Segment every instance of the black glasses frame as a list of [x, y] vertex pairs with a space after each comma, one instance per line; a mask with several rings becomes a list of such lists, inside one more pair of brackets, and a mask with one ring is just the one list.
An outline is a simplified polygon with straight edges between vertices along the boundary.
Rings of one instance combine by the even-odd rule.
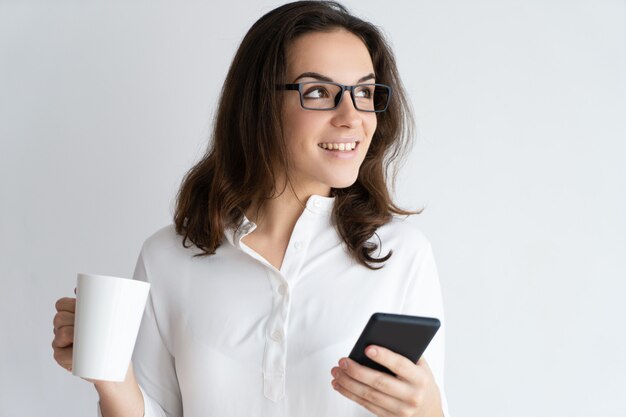
[[[383, 112], [387, 110], [392, 94], [392, 87], [384, 84], [371, 83], [359, 84], [352, 86], [344, 85], [336, 82], [320, 81], [312, 81], [314, 82], [294, 83], [286, 84], [277, 86], [279, 90], [294, 90], [299, 92], [300, 101], [302, 109], [323, 111], [334, 110], [340, 105], [345, 91], [349, 91], [354, 106], [358, 111], [369, 112]], [[331, 108], [313, 108], [305, 106], [303, 99], [303, 86], [313, 84], [321, 84], [319, 83], [337, 85], [340, 89], [339, 93], [334, 97], [335, 106]], [[383, 109], [375, 110], [377, 109], [371, 110], [359, 109], [354, 96], [354, 89], [363, 86], [373, 86], [376, 88], [383, 88], [387, 90], [387, 101]]]

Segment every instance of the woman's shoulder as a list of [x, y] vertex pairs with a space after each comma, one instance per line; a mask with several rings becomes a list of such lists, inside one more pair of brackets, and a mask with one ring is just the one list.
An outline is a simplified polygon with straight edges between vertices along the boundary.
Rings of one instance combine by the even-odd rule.
[[414, 248], [430, 247], [430, 241], [422, 231], [415, 223], [414, 219], [407, 216], [398, 216], [396, 215], [386, 224], [378, 228], [376, 233], [384, 245], [386, 241], [390, 243], [393, 242], [397, 245], [407, 245]]
[[161, 256], [165, 254], [171, 254], [184, 253], [188, 255], [191, 248], [185, 248], [183, 245], [183, 238], [177, 233], [174, 225], [172, 223], [157, 230], [144, 241], [142, 249], [144, 256], [150, 255]]
[[391, 251], [393, 254], [391, 258], [392, 263], [397, 264], [412, 263], [432, 256], [432, 249], [430, 241], [415, 222], [415, 219], [409, 218], [405, 216], [394, 216], [391, 221], [378, 228], [375, 234], [370, 238], [370, 242], [376, 244], [378, 247], [377, 253], [381, 255], [387, 254]]
[[144, 246], [157, 246], [165, 244], [171, 244], [176, 241], [180, 241], [180, 236], [176, 232], [174, 224], [169, 224], [157, 230], [145, 240]]

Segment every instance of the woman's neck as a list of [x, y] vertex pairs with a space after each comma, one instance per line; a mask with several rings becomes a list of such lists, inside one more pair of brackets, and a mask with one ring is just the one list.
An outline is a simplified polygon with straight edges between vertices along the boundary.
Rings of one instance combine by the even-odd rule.
[[314, 193], [311, 188], [308, 192], [296, 192], [294, 187], [286, 187], [280, 195], [264, 201], [260, 204], [253, 204], [246, 212], [246, 217], [257, 225], [255, 230], [242, 238], [243, 242], [277, 269], [280, 270], [295, 224], [305, 209], [307, 201], [312, 194], [329, 195], [331, 190], [316, 189]]
[[246, 217], [257, 225], [254, 233], [258, 235], [263, 235], [271, 240], [278, 240], [289, 239], [298, 219], [302, 214], [306, 206], [307, 201], [311, 195], [316, 194], [328, 196], [330, 193], [330, 189], [307, 190], [306, 192], [300, 191], [296, 191], [295, 187], [291, 187], [287, 186], [279, 196], [263, 201], [259, 208], [259, 204], [253, 204], [246, 212]]

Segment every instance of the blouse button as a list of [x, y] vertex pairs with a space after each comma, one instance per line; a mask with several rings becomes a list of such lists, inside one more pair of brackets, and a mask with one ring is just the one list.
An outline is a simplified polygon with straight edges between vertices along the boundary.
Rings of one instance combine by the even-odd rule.
[[276, 330], [271, 334], [271, 338], [275, 341], [279, 341], [282, 340], [283, 336], [282, 331], [278, 330]]
[[304, 244], [300, 241], [296, 241], [294, 245], [295, 249], [298, 250], [302, 249], [303, 245]]
[[321, 205], [321, 201], [319, 199], [315, 199], [314, 202], [314, 206], [316, 207], [320, 207]]
[[287, 288], [285, 284], [281, 284], [278, 288], [278, 293], [282, 295], [283, 295], [287, 292]]

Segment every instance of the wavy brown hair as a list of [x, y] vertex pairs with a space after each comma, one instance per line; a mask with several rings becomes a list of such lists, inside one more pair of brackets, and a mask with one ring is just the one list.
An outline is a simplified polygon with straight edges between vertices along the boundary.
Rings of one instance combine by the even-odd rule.
[[334, 224], [352, 257], [367, 268], [376, 269], [393, 255], [391, 251], [379, 258], [374, 255], [380, 246], [371, 240], [379, 227], [389, 222], [394, 214], [407, 215], [416, 213], [401, 209], [391, 200], [387, 179], [393, 184], [398, 160], [404, 155], [412, 136], [413, 120], [391, 49], [377, 27], [350, 14], [343, 5], [331, 1], [299, 1], [281, 6], [264, 15], [248, 31], [235, 55], [223, 86], [212, 134], [212, 141], [205, 155], [185, 176], [178, 194], [174, 220], [177, 233], [183, 236], [183, 245], [188, 248], [192, 243], [206, 255], [214, 254], [224, 238], [224, 229], [239, 226], [247, 209], [253, 204], [260, 204], [285, 190], [276, 190], [279, 176], [289, 172], [289, 163], [281, 123], [282, 92], [277, 91], [277, 85], [286, 83], [286, 49], [295, 38], [310, 32], [344, 29], [358, 36], [365, 44], [371, 56], [377, 82], [391, 86], [393, 94], [386, 112], [377, 113], [377, 127], [355, 183], [347, 188], [330, 190], [335, 199], [332, 215]]

